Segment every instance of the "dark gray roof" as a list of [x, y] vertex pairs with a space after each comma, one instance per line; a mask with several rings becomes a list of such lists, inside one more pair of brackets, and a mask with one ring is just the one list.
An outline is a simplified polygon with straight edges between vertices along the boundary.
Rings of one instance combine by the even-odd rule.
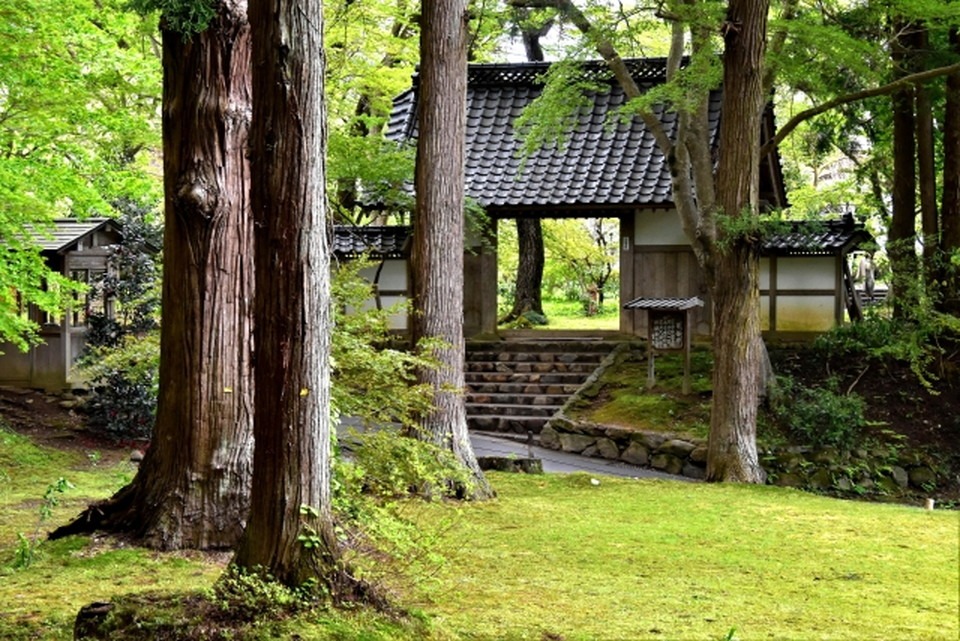
[[[627, 121], [610, 116], [625, 103], [625, 95], [603, 61], [583, 62], [582, 73], [592, 81], [606, 86], [603, 91], [590, 93], [591, 107], [581, 111], [575, 129], [568, 134], [566, 146], [540, 149], [524, 161], [519, 155], [520, 144], [513, 129], [513, 121], [542, 91], [542, 75], [549, 69], [549, 63], [470, 65], [468, 73], [466, 152], [466, 194], [494, 213], [498, 209], [584, 209], [623, 206], [666, 206], [672, 202], [670, 172], [652, 135], [637, 116]], [[416, 107], [418, 79], [415, 75], [413, 87], [395, 100], [387, 136], [400, 142], [417, 138]], [[666, 62], [663, 58], [625, 60], [642, 91], [665, 81]], [[711, 92], [709, 115], [712, 142], [716, 141], [721, 101], [720, 91]], [[670, 136], [676, 132], [676, 114], [656, 109]]]
[[775, 231], [763, 240], [762, 255], [837, 255], [847, 252], [861, 244], [872, 241], [873, 237], [862, 224], [855, 221], [852, 215], [847, 214], [839, 218], [820, 220], [791, 221], [774, 225]]
[[630, 301], [623, 305], [623, 309], [640, 310], [669, 311], [684, 311], [697, 307], [701, 307], [705, 304], [699, 297], [683, 298], [645, 298], [641, 297]]
[[89, 218], [82, 221], [77, 219], [67, 218], [62, 218], [53, 220], [50, 228], [33, 229], [32, 233], [37, 244], [43, 251], [62, 252], [67, 251], [87, 236], [103, 229], [110, 228], [114, 231], [119, 231], [119, 224], [114, 220], [107, 218]]
[[337, 225], [334, 230], [333, 247], [334, 255], [344, 258], [355, 258], [365, 253], [374, 258], [403, 258], [409, 253], [408, 241], [411, 236], [412, 231], [410, 227], [400, 226], [367, 226], [363, 227]]

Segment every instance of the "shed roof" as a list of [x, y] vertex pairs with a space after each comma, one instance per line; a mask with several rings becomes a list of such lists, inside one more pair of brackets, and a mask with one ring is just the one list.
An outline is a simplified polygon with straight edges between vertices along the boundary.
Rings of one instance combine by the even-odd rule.
[[794, 256], [805, 255], [838, 255], [847, 252], [861, 244], [872, 241], [873, 237], [865, 228], [863, 224], [855, 221], [852, 215], [848, 213], [838, 218], [818, 220], [788, 221], [783, 229], [779, 229], [763, 240], [762, 255]]
[[99, 217], [82, 220], [71, 218], [63, 218], [53, 219], [51, 227], [42, 229], [34, 228], [32, 233], [38, 246], [45, 252], [63, 253], [78, 245], [87, 237], [101, 230], [108, 229], [119, 233], [120, 227], [116, 221], [109, 218]]
[[334, 229], [333, 252], [336, 256], [344, 258], [354, 258], [366, 253], [373, 258], [401, 258], [407, 255], [409, 249], [408, 244], [412, 231], [411, 227], [401, 226], [368, 226], [362, 227], [338, 225]]
[[[524, 209], [556, 215], [562, 209], [572, 215], [585, 210], [589, 216], [618, 207], [666, 207], [672, 205], [672, 183], [665, 159], [648, 128], [638, 116], [627, 120], [612, 116], [626, 101], [625, 94], [603, 61], [582, 62], [582, 76], [604, 87], [602, 91], [588, 92], [589, 106], [579, 112], [574, 129], [568, 133], [565, 145], [543, 147], [524, 160], [520, 155], [520, 143], [512, 123], [542, 91], [543, 79], [551, 63], [487, 64], [469, 65], [468, 72], [466, 139], [466, 193], [493, 214]], [[398, 142], [417, 138], [416, 106], [420, 77], [414, 75], [413, 87], [396, 98], [386, 136]], [[626, 59], [626, 64], [643, 91], [666, 81], [666, 58]], [[716, 144], [720, 118], [721, 91], [712, 91], [708, 111], [711, 144]], [[676, 133], [677, 115], [658, 106], [654, 109], [671, 137]], [[776, 196], [783, 205], [783, 192], [778, 187]], [[770, 172], [760, 172], [769, 186]], [[779, 162], [774, 173], [779, 177]]]

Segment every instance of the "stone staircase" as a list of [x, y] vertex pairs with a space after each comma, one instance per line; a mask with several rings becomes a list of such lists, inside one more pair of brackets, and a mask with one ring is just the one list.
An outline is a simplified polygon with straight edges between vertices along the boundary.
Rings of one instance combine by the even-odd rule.
[[594, 340], [525, 339], [502, 341], [472, 341], [467, 344], [465, 373], [467, 388], [466, 408], [469, 429], [524, 434], [530, 432], [538, 434], [543, 426], [596, 369], [600, 363], [617, 345], [613, 341]]

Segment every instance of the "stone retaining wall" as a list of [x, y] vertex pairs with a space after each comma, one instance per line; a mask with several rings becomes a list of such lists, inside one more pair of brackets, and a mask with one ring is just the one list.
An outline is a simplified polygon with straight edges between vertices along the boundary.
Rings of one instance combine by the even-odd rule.
[[[949, 483], [949, 475], [934, 459], [921, 453], [900, 451], [883, 448], [871, 451], [865, 449], [843, 452], [833, 449], [796, 446], [762, 449], [760, 453], [761, 463], [768, 473], [768, 482], [777, 485], [841, 494], [891, 496], [913, 494], [927, 496], [935, 495], [937, 488]], [[556, 417], [540, 433], [540, 444], [546, 448], [649, 467], [669, 473], [702, 480], [705, 476], [707, 450], [705, 441], [657, 432], [647, 432], [572, 420], [565, 417]]]

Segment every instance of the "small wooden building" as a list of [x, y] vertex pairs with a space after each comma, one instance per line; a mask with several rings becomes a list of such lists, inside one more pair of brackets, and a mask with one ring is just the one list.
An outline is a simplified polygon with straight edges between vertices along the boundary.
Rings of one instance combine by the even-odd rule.
[[858, 320], [862, 314], [860, 297], [854, 286], [848, 258], [851, 251], [874, 239], [863, 225], [855, 222], [852, 215], [848, 214], [841, 217], [819, 221], [795, 221], [788, 224], [788, 229], [771, 234], [764, 243], [760, 265], [761, 328], [767, 336], [778, 338], [803, 338], [841, 325], [848, 319]]
[[[112, 314], [109, 301], [93, 301], [83, 297], [76, 300], [67, 314], [59, 318], [52, 317], [33, 307], [25, 310], [40, 327], [39, 334], [42, 342], [22, 353], [14, 344], [0, 342], [0, 384], [57, 391], [83, 385], [73, 372], [73, 367], [84, 346], [88, 314], [96, 311]], [[74, 280], [85, 283], [93, 282], [106, 271], [110, 248], [122, 239], [120, 227], [116, 221], [104, 218], [93, 218], [82, 221], [74, 219], [57, 219], [49, 232], [36, 234], [36, 241], [50, 269]]]

